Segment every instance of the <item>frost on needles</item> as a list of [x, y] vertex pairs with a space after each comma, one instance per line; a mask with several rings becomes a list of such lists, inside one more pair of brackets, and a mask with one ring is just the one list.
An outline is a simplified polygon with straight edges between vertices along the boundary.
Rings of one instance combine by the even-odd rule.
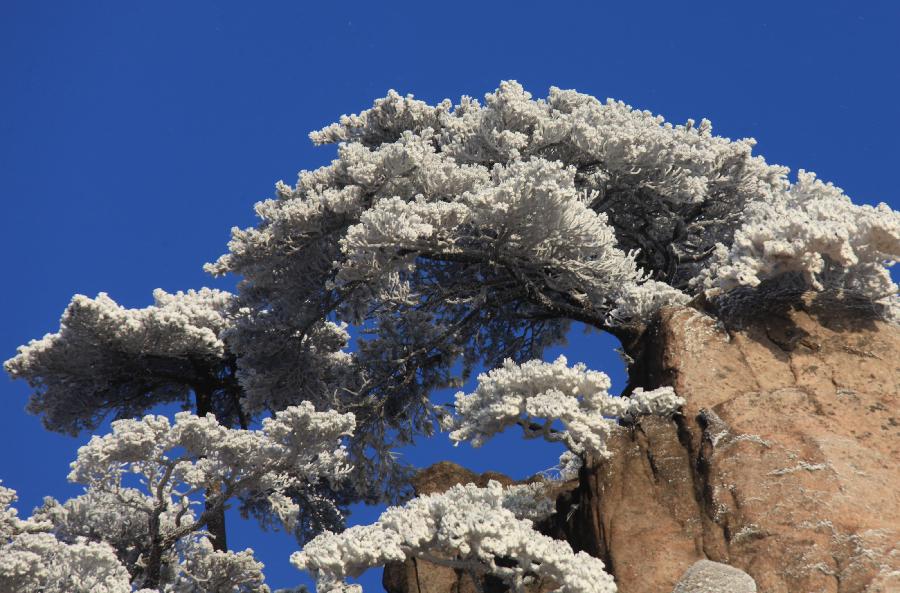
[[[391, 507], [373, 525], [352, 527], [339, 534], [321, 534], [291, 558], [295, 565], [316, 575], [319, 593], [347, 592], [358, 593], [357, 588], [343, 582], [346, 577], [358, 576], [364, 569], [413, 558], [471, 573], [473, 582], [479, 582], [478, 569], [485, 568], [517, 592], [534, 582], [555, 584], [561, 593], [613, 593], [616, 589], [611, 576], [605, 570], [603, 562], [582, 552], [574, 553], [568, 544], [546, 536], [533, 529], [532, 520], [545, 517], [554, 511], [544, 483], [505, 487], [492, 480], [485, 489], [472, 484], [455, 486], [444, 493], [417, 497], [403, 507]], [[510, 425], [521, 425], [527, 438], [540, 437], [567, 445], [569, 455], [561, 457], [562, 477], [571, 477], [584, 454], [607, 456], [606, 438], [618, 428], [617, 421], [645, 414], [673, 415], [684, 402], [669, 386], [647, 392], [637, 388], [630, 398], [609, 396], [610, 379], [602, 372], [590, 371], [581, 363], [570, 368], [562, 355], [553, 364], [535, 360], [519, 365], [508, 359], [503, 367], [478, 377], [479, 385], [473, 394], [457, 393], [454, 417], [445, 417], [443, 423], [453, 441], [470, 441], [475, 447]], [[551, 423], [560, 420], [566, 429], [556, 431]], [[513, 559], [515, 566], [497, 562], [502, 559]]]
[[[93, 429], [111, 410], [121, 417], [134, 417], [159, 404], [188, 399], [190, 391], [205, 391], [216, 383], [226, 384], [230, 355], [221, 334], [232, 324], [228, 312], [234, 297], [228, 292], [205, 288], [170, 294], [158, 288], [153, 294], [155, 304], [141, 309], [126, 309], [103, 292], [94, 298], [76, 294], [63, 314], [58, 331], [20, 347], [17, 356], [6, 361], [4, 367], [12, 377], [26, 379], [33, 390], [28, 407], [30, 412], [41, 415], [45, 426], [51, 430], [73, 434], [85, 429]], [[215, 405], [218, 417], [225, 422], [237, 414], [230, 393]]]

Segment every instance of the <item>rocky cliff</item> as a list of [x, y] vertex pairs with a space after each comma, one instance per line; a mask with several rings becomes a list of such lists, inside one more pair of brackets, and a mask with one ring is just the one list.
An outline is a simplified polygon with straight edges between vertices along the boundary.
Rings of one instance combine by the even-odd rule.
[[[543, 530], [605, 560], [622, 593], [669, 593], [697, 561], [708, 560], [739, 568], [752, 576], [760, 593], [900, 593], [900, 329], [875, 320], [863, 309], [844, 308], [836, 315], [833, 302], [826, 306], [808, 299], [785, 306], [751, 307], [752, 316], [729, 311], [727, 324], [694, 308], [668, 309], [644, 337], [642, 353], [632, 370], [633, 384], [647, 388], [670, 385], [688, 402], [681, 415], [670, 421], [648, 417], [619, 431], [612, 442], [610, 459], [589, 459], [574, 490], [560, 494], [557, 513]], [[439, 588], [424, 583], [432, 573], [419, 567], [414, 575], [408, 565], [404, 576], [395, 569], [385, 570], [385, 584], [390, 593], [448, 593], [472, 589], [450, 574]]]

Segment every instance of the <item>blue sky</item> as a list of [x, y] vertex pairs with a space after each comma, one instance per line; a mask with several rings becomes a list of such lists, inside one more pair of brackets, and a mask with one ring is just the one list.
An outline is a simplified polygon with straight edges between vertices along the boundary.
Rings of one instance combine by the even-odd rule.
[[[170, 291], [208, 285], [230, 288], [234, 280], [212, 280], [200, 268], [224, 252], [230, 227], [253, 225], [252, 203], [270, 196], [275, 180], [295, 181], [297, 171], [328, 163], [335, 149], [312, 147], [306, 133], [366, 107], [391, 88], [430, 101], [491, 92], [502, 79], [516, 79], [538, 97], [552, 85], [621, 100], [679, 122], [709, 117], [716, 133], [734, 138], [753, 136], [767, 161], [815, 171], [844, 189], [856, 202], [900, 204], [895, 177], [900, 156], [897, 108], [900, 103], [900, 4], [893, 2], [489, 2], [467, 3], [383, 2], [178, 2], [1, 0], [0, 5], [0, 235], [4, 256], [0, 302], [0, 359], [9, 358], [17, 346], [57, 328], [59, 316], [73, 294], [105, 291], [125, 306], [147, 306], [156, 286]], [[89, 434], [75, 439], [48, 433], [24, 410], [27, 388], [0, 377], [0, 479], [20, 493], [23, 514], [47, 495], [66, 497], [79, 492], [65, 481], [68, 463]], [[419, 466], [450, 457], [478, 470], [497, 469], [521, 477], [550, 466], [559, 451], [509, 434], [481, 451], [450, 448], [442, 437], [403, 454]], [[230, 533], [232, 546], [252, 545], [265, 562], [272, 585], [287, 586], [301, 581], [286, 559], [295, 548], [287, 537], [259, 537], [251, 524]], [[576, 333], [566, 355], [609, 372], [621, 388], [623, 371], [608, 338]], [[355, 519], [370, 521], [375, 511], [360, 510]], [[365, 582], [376, 587], [377, 574]]]

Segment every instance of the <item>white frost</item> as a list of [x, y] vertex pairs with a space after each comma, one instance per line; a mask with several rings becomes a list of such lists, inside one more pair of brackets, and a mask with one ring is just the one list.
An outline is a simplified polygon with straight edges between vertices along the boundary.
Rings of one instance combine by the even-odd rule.
[[[530, 520], [518, 518], [507, 506], [507, 495], [499, 483], [491, 481], [485, 489], [472, 484], [454, 486], [444, 493], [418, 497], [401, 507], [390, 507], [373, 525], [352, 527], [339, 534], [325, 533], [307, 544], [303, 550], [293, 554], [291, 560], [294, 565], [315, 575], [319, 593], [347, 589], [342, 582], [346, 577], [357, 576], [368, 568], [413, 557], [472, 572], [484, 567], [517, 590], [537, 578], [552, 581], [562, 593], [614, 593], [616, 589], [612, 577], [605, 572], [603, 562], [583, 552], [574, 553], [566, 542], [552, 539], [535, 531]], [[511, 559], [515, 564], [497, 564], [500, 559]]]
[[[611, 382], [605, 373], [589, 370], [581, 363], [569, 367], [565, 357], [561, 356], [552, 363], [535, 360], [520, 365], [508, 360], [500, 367], [478, 377], [478, 384], [474, 393], [457, 392], [455, 407], [456, 417], [445, 420], [444, 427], [450, 430], [450, 438], [455, 441], [469, 441], [476, 448], [496, 434], [513, 425], [521, 425], [527, 438], [543, 437], [548, 440], [563, 442], [574, 454], [590, 453], [607, 456], [606, 441], [620, 418], [630, 419], [642, 414], [671, 415], [685, 402], [669, 386], [646, 392], [639, 387], [628, 397], [613, 397], [608, 392]], [[552, 425], [557, 420], [564, 424], [565, 430], [555, 430]]]

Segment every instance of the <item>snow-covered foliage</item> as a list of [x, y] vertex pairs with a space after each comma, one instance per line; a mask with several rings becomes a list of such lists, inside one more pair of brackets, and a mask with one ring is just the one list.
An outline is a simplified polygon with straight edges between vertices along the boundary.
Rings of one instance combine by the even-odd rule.
[[294, 335], [284, 331], [284, 321], [269, 312], [250, 316], [245, 309], [235, 317], [233, 328], [226, 333], [231, 349], [243, 353], [240, 362], [246, 370], [239, 375], [242, 394], [241, 405], [246, 414], [254, 416], [270, 411], [277, 411], [303, 400], [313, 401], [320, 408], [336, 408], [334, 391], [342, 392], [341, 387], [352, 387], [353, 377], [350, 373], [350, 355], [343, 351], [350, 339], [345, 325], [328, 322], [314, 324], [304, 335]]
[[[382, 301], [412, 297], [409, 276], [414, 274], [417, 258], [450, 262], [490, 263], [511, 268], [537, 286], [552, 286], [555, 291], [574, 295], [600, 309], [619, 286], [636, 284], [643, 279], [632, 258], [616, 247], [615, 234], [604, 216], [588, 208], [589, 197], [575, 188], [575, 169], [560, 162], [537, 159], [493, 166], [489, 179], [481, 187], [465, 192], [453, 201], [429, 201], [420, 194], [411, 202], [398, 197], [381, 199], [361, 215], [359, 223], [351, 227], [340, 243], [345, 259], [337, 269], [336, 286], [365, 286], [366, 290], [353, 296], [363, 299], [356, 307], [364, 314], [373, 293]], [[454, 299], [467, 299], [473, 308], [480, 305], [475, 299], [485, 292], [482, 280], [472, 277], [457, 281], [461, 292]]]
[[36, 528], [35, 523], [23, 520], [18, 517], [18, 510], [12, 506], [17, 499], [16, 492], [12, 489], [4, 487], [0, 484], [0, 538], [6, 540], [19, 534]]
[[583, 466], [583, 460], [579, 455], [571, 451], [567, 450], [560, 455], [559, 462], [557, 466], [558, 478], [564, 481], [578, 478], [580, 470]]
[[[153, 513], [153, 499], [136, 489], [123, 487], [111, 492], [89, 489], [82, 495], [69, 499], [62, 503], [50, 497], [45, 498], [43, 505], [34, 511], [31, 519], [52, 526], [52, 533], [61, 541], [71, 543], [84, 539], [107, 544], [113, 548], [119, 561], [133, 574], [137, 573], [141, 556], [146, 557], [149, 544], [149, 523], [146, 519]], [[163, 513], [164, 518], [168, 520], [170, 515]]]
[[110, 546], [90, 542], [62, 543], [48, 532], [18, 535], [0, 549], [0, 588], [5, 591], [14, 591], [18, 593], [132, 593], [128, 573], [118, 561]]
[[0, 486], [0, 591], [22, 593], [131, 593], [132, 589], [128, 572], [118, 560], [113, 550], [109, 545], [80, 538], [70, 542], [62, 542], [50, 532], [51, 527], [49, 523], [32, 518], [24, 520], [18, 518], [16, 509], [11, 506], [17, 498], [13, 490]]
[[[152, 497], [144, 497], [137, 490], [123, 489], [115, 494], [91, 491], [62, 505], [49, 498], [27, 521], [19, 520], [10, 504], [16, 499], [13, 490], [0, 487], [0, 591], [22, 593], [129, 593], [146, 580], [147, 558], [151, 545], [148, 516], [154, 511]], [[262, 572], [263, 565], [254, 559], [252, 550], [237, 552], [214, 550], [207, 538], [198, 533], [192, 533], [177, 541], [164, 556], [165, 576], [156, 588], [141, 588], [138, 593], [269, 593]], [[166, 520], [159, 536], [179, 526], [170, 512], [165, 512]], [[186, 522], [195, 520], [189, 509], [181, 516]]]
[[[612, 100], [602, 103], [590, 96], [552, 88], [547, 99], [534, 101], [516, 82], [503, 82], [495, 93], [487, 94], [485, 107], [466, 97], [454, 109], [447, 100], [434, 107], [393, 92], [360, 115], [346, 117], [311, 136], [316, 143], [343, 142], [376, 148], [410, 134], [429, 137], [439, 154], [450, 156], [457, 163], [489, 167], [546, 159], [576, 169], [575, 188], [591, 194], [590, 207], [607, 214], [620, 248], [641, 250], [639, 261], [644, 271], [676, 289], [694, 291], [700, 286], [727, 290], [736, 285], [754, 285], [761, 277], [803, 271], [810, 289], [822, 290], [820, 274], [827, 265], [847, 274], [834, 284], [876, 298], [897, 291], [886, 275], [885, 264], [900, 258], [898, 214], [882, 204], [877, 209], [854, 206], [841, 191], [800, 170], [796, 184], [787, 181], [787, 168], [767, 165], [761, 158], [751, 156], [754, 140], [733, 141], [712, 136], [709, 120], [672, 127], [661, 118]], [[731, 266], [719, 279], [708, 269]], [[689, 282], [698, 275], [707, 282]], [[640, 315], [653, 314], [651, 306]], [[722, 260], [723, 247], [729, 254]]]
[[613, 593], [616, 588], [602, 561], [583, 552], [574, 553], [568, 544], [543, 535], [533, 529], [531, 520], [522, 518], [510, 509], [508, 492], [499, 483], [491, 481], [485, 489], [472, 484], [454, 486], [444, 493], [417, 497], [402, 507], [390, 507], [373, 525], [352, 527], [340, 534], [327, 533], [317, 537], [291, 559], [294, 565], [315, 574], [319, 593], [350, 589], [342, 580], [357, 576], [368, 568], [411, 558], [422, 559], [471, 573], [477, 583], [479, 579], [478, 571], [486, 569], [519, 592], [526, 584], [538, 581], [553, 583], [563, 593]]
[[249, 549], [239, 552], [214, 550], [211, 543], [205, 538], [190, 538], [180, 546], [178, 550], [181, 562], [171, 582], [162, 588], [162, 593], [270, 593], [270, 588], [264, 583], [263, 564], [255, 559], [253, 550]]
[[[259, 431], [229, 429], [219, 424], [213, 416], [198, 417], [184, 411], [176, 415], [174, 424], [162, 416], [147, 416], [140, 420], [115, 420], [110, 434], [95, 437], [79, 450], [68, 479], [88, 486], [88, 494], [61, 505], [49, 500], [35, 515], [50, 521], [61, 540], [88, 539], [110, 543], [137, 583], [153, 588], [175, 582], [173, 593], [208, 591], [196, 583], [231, 575], [226, 581], [233, 583], [240, 575], [242, 587], [233, 591], [261, 592], [262, 578], [250, 551], [241, 553], [214, 551], [207, 537], [200, 538], [211, 518], [231, 500], [240, 495], [263, 496], [289, 530], [301, 510], [286, 492], [292, 489], [309, 490], [323, 483], [334, 485], [346, 477], [350, 469], [340, 440], [351, 434], [355, 423], [352, 415], [333, 411], [317, 412], [307, 401], [264, 420]], [[142, 488], [127, 488], [122, 482], [128, 474], [137, 474]], [[204, 511], [194, 512], [196, 496], [206, 493]]]
[[75, 295], [61, 318], [59, 331], [20, 347], [16, 356], [5, 362], [4, 367], [12, 377], [26, 379], [34, 390], [28, 407], [29, 411], [42, 415], [45, 425], [52, 430], [74, 433], [85, 428], [94, 428], [110, 410], [124, 417], [137, 415], [158, 404], [186, 399], [191, 389], [197, 388], [224, 372], [227, 355], [221, 334], [229, 325], [228, 311], [233, 299], [231, 293], [205, 288], [172, 294], [159, 289], [154, 292], [155, 304], [143, 309], [125, 309], [103, 293], [92, 299], [82, 295]]
[[[250, 490], [267, 493], [286, 525], [292, 521], [298, 510], [282, 495], [287, 488], [316, 484], [322, 480], [336, 482], [345, 477], [350, 468], [346, 463], [346, 451], [339, 441], [352, 433], [354, 422], [352, 414], [342, 414], [332, 411], [316, 412], [311, 404], [306, 403], [290, 407], [263, 421], [261, 431], [223, 428], [213, 416], [199, 417], [186, 412], [177, 413], [173, 424], [165, 416], [146, 416], [140, 420], [120, 420], [112, 423], [112, 432], [102, 437], [94, 436], [79, 452], [68, 479], [100, 491], [117, 494], [121, 491], [121, 479], [128, 472], [138, 473], [150, 495], [160, 499], [160, 492], [177, 500], [164, 502], [180, 509], [191, 502], [183, 497], [210, 489], [216, 490], [221, 503], [240, 492]], [[202, 528], [202, 518], [196, 526]]]
[[[669, 386], [647, 392], [637, 387], [629, 397], [614, 397], [608, 393], [611, 383], [606, 373], [588, 370], [582, 362], [569, 367], [565, 356], [560, 356], [552, 363], [535, 360], [519, 365], [509, 359], [501, 367], [479, 376], [476, 390], [469, 394], [457, 392], [455, 404], [456, 417], [447, 417], [444, 424], [454, 442], [470, 441], [473, 446], [480, 446], [494, 435], [513, 425], [521, 426], [526, 438], [542, 438], [563, 443], [575, 454], [589, 453], [602, 456], [607, 456], [606, 441], [617, 426], [617, 419], [630, 419], [643, 414], [670, 415], [685, 403]], [[565, 430], [556, 430], [552, 425], [556, 421], [561, 421]]]
[[813, 289], [838, 288], [867, 298], [877, 303], [896, 296], [897, 290], [884, 263], [897, 261], [900, 250], [900, 212], [894, 211], [883, 203], [876, 207], [854, 205], [840, 189], [817, 179], [815, 175], [801, 170], [796, 184], [776, 199], [750, 204], [745, 212], [745, 222], [736, 232], [731, 246], [719, 245], [709, 266], [696, 279], [696, 283], [704, 287], [727, 291], [738, 286], [757, 286], [763, 281], [791, 273], [800, 274], [807, 285]]

